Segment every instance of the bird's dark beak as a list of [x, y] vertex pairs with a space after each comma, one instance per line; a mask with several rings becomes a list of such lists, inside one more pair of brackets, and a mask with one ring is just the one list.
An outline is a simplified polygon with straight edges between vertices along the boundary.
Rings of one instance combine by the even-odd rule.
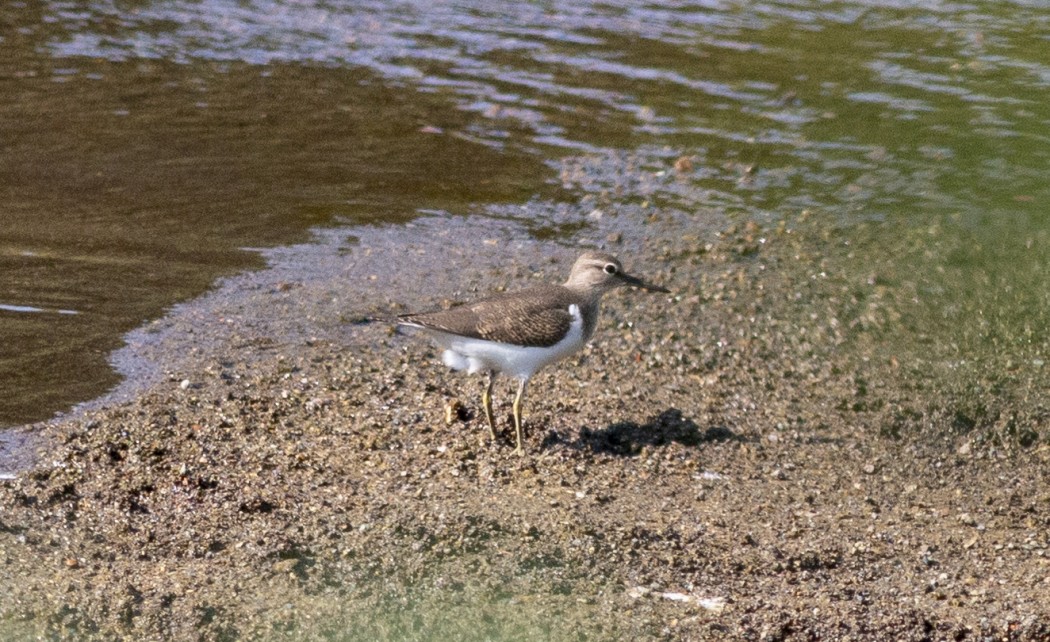
[[669, 293], [670, 291], [664, 287], [655, 285], [644, 281], [636, 277], [621, 272], [618, 276], [623, 283], [623, 284], [656, 292]]

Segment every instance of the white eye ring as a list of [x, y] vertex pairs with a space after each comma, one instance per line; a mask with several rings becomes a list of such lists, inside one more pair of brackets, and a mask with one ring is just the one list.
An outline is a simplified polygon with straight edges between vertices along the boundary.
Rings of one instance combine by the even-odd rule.
[[618, 269], [617, 269], [616, 265], [610, 263], [605, 265], [603, 269], [605, 273], [612, 275], [617, 273]]

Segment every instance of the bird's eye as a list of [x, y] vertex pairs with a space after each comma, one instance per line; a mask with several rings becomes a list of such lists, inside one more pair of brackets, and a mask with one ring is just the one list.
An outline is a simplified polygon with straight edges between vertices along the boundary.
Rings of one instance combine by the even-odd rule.
[[618, 269], [616, 265], [611, 263], [604, 266], [604, 272], [608, 274], [613, 275], [617, 273]]

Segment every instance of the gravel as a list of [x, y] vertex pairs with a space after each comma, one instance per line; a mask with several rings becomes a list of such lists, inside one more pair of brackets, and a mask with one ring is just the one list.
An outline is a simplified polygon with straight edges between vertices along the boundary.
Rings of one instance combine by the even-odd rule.
[[[207, 296], [132, 335], [118, 362], [134, 376], [111, 397], [38, 429], [36, 461], [0, 487], [0, 636], [5, 639], [344, 640], [1050, 640], [1050, 495], [1045, 440], [1024, 447], [983, 439], [980, 425], [961, 430], [957, 417], [967, 409], [954, 382], [923, 378], [905, 355], [871, 359], [844, 336], [831, 287], [800, 277], [799, 242], [819, 253], [820, 234], [789, 234], [676, 212], [631, 217], [606, 204], [574, 246], [598, 238], [621, 255], [627, 269], [672, 289], [671, 297], [624, 290], [607, 297], [597, 336], [581, 353], [535, 376], [526, 408], [527, 458], [513, 456], [509, 381], [495, 397], [503, 432], [493, 445], [479, 407], [484, 379], [448, 372], [429, 343], [360, 319], [563, 277], [577, 251], [484, 219], [422, 221], [413, 227], [323, 232], [315, 244], [273, 252], [269, 270], [230, 279]], [[988, 396], [983, 407], [1023, 418], [1039, 410], [1016, 397]]]

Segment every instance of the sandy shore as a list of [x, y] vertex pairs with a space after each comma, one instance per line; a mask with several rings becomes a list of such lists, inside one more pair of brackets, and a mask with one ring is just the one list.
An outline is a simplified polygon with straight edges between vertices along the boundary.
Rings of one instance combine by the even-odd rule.
[[[271, 270], [230, 280], [207, 297], [134, 334], [122, 361], [137, 375], [114, 398], [46, 428], [36, 465], [0, 487], [0, 635], [3, 639], [252, 640], [1050, 640], [1050, 489], [1046, 448], [994, 445], [960, 424], [961, 405], [934, 381], [922, 389], [895, 358], [871, 358], [837, 347], [843, 330], [816, 285], [796, 279], [808, 303], [799, 305], [789, 286], [798, 249], [788, 235], [710, 218], [701, 223], [661, 214], [618, 218], [591, 216], [593, 238], [621, 254], [627, 268], [674, 290], [671, 297], [623, 290], [608, 297], [596, 340], [577, 356], [535, 377], [526, 408], [529, 457], [514, 457], [508, 419], [512, 385], [505, 381], [496, 399], [505, 428], [500, 444], [490, 444], [478, 406], [483, 380], [446, 371], [427, 341], [354, 321], [374, 312], [434, 306], [481, 292], [562, 279], [578, 249], [535, 241], [484, 219], [462, 244], [462, 223], [430, 222], [405, 230], [362, 229], [347, 239], [333, 233], [306, 261], [295, 248], [273, 254]], [[1037, 411], [1018, 403], [1014, 416]]]

